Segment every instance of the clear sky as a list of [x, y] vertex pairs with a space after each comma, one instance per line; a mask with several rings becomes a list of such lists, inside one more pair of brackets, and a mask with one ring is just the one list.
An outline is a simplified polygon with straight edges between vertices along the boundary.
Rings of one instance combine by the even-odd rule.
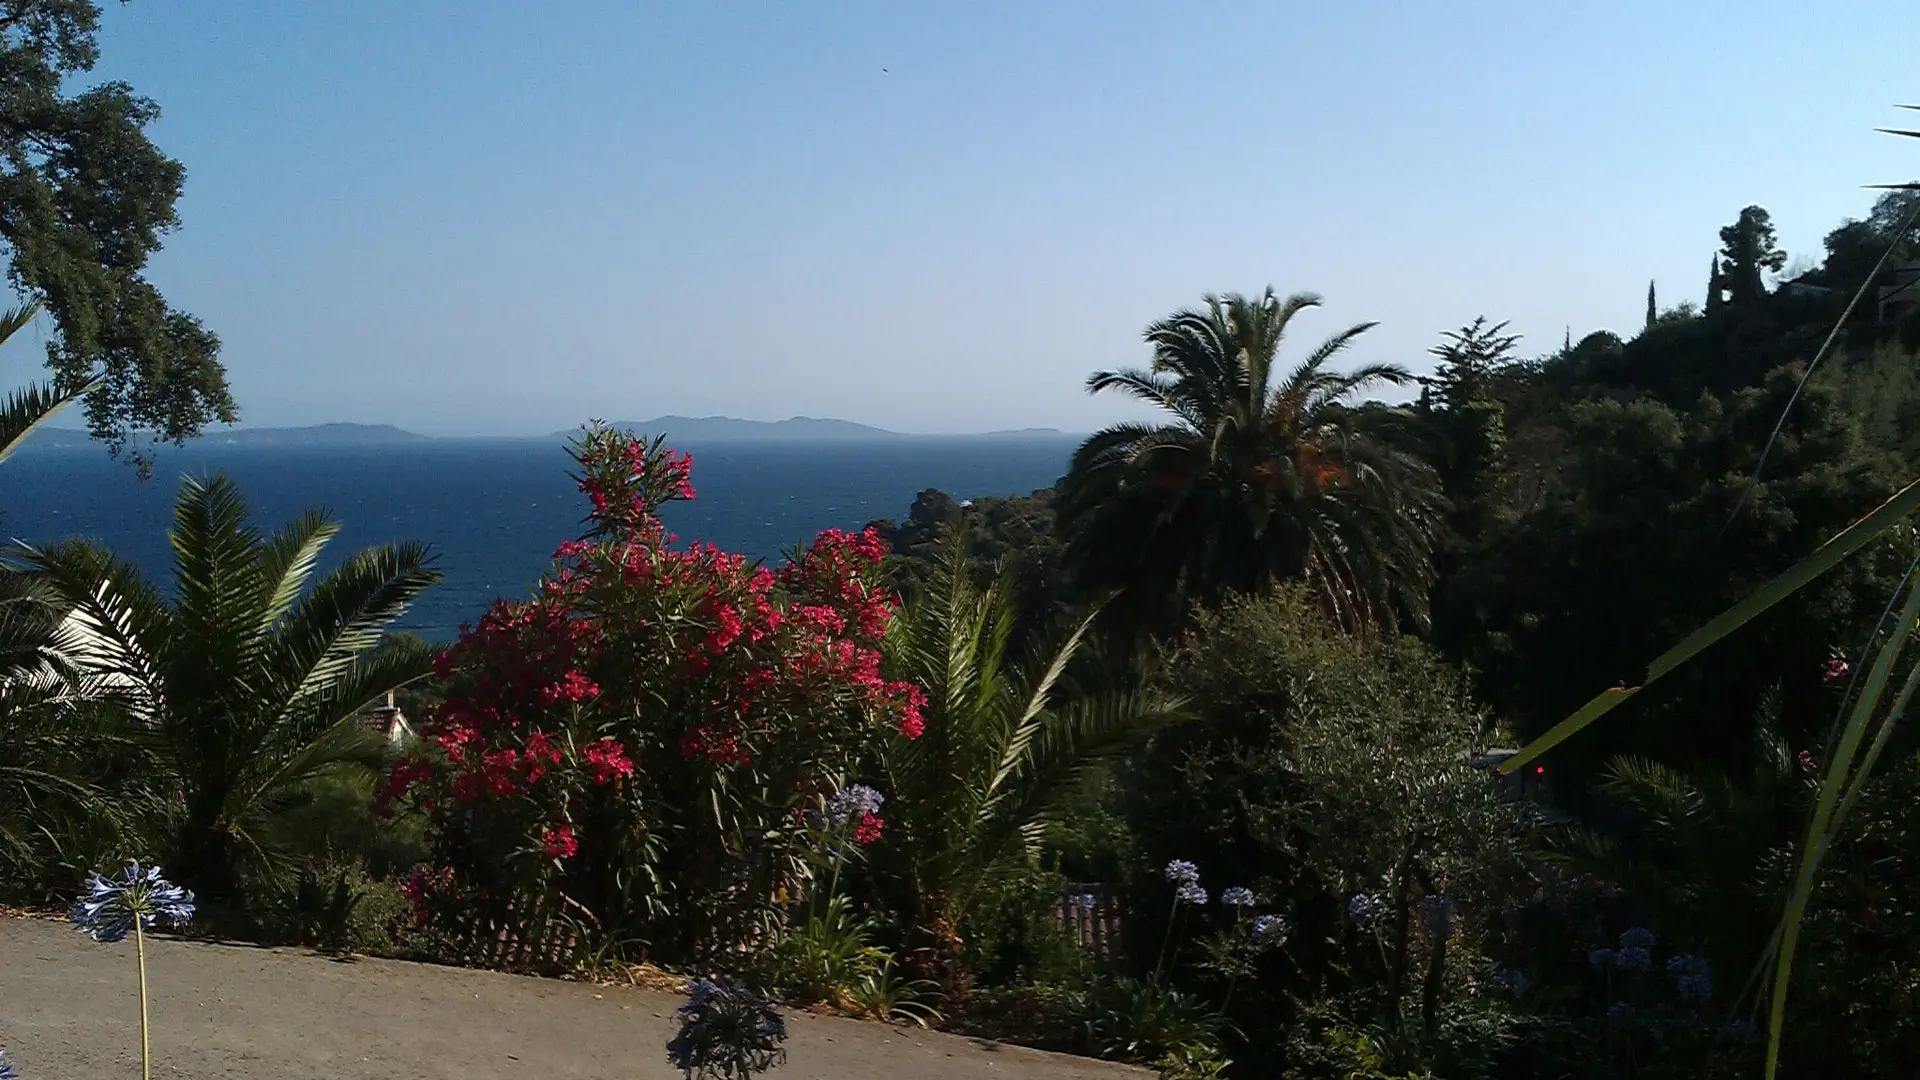
[[912, 432], [1041, 426], [1087, 430], [1135, 411], [1082, 391], [1091, 369], [1144, 362], [1143, 326], [1214, 291], [1320, 291], [1328, 304], [1296, 323], [1295, 354], [1347, 323], [1380, 320], [1352, 357], [1423, 365], [1439, 333], [1482, 314], [1511, 321], [1534, 353], [1595, 328], [1637, 329], [1650, 277], [1665, 304], [1702, 296], [1717, 229], [1754, 201], [1770, 208], [1790, 255], [1814, 256], [1825, 231], [1871, 204], [1863, 185], [1920, 176], [1920, 144], [1871, 130], [1920, 119], [1891, 105], [1920, 98], [1920, 4], [1856, 0], [1243, 3], [738, 3], [141, 0], [106, 6], [101, 77], [126, 79], [165, 110], [153, 136], [188, 168], [183, 223], [151, 270], [166, 294], [217, 331], [245, 423], [388, 422], [431, 433], [527, 433], [666, 413], [836, 416]]

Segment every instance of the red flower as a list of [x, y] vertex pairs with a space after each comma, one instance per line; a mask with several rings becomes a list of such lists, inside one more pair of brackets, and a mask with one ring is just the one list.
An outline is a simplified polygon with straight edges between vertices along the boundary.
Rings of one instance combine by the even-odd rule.
[[542, 841], [547, 857], [554, 859], [572, 858], [577, 852], [578, 843], [570, 825], [563, 824], [545, 830], [542, 835]]
[[863, 845], [870, 844], [880, 838], [884, 824], [883, 820], [873, 813], [863, 811], [861, 818], [855, 825], [853, 836], [856, 843]]
[[906, 700], [898, 721], [898, 729], [910, 739], [917, 738], [924, 732], [925, 724], [921, 710], [927, 702], [926, 694], [919, 686], [908, 683], [895, 684], [903, 693]]
[[1826, 684], [1831, 684], [1847, 676], [1850, 672], [1850, 665], [1843, 659], [1835, 658], [1830, 660], [1824, 665], [1822, 673], [1822, 681]]
[[610, 738], [604, 738], [585, 747], [584, 755], [593, 773], [593, 782], [604, 785], [622, 777], [630, 776], [634, 771], [634, 766], [621, 744]]
[[569, 670], [556, 682], [544, 688], [541, 692], [542, 699], [549, 704], [556, 704], [560, 702], [582, 703], [591, 700], [599, 695], [600, 687], [577, 670]]

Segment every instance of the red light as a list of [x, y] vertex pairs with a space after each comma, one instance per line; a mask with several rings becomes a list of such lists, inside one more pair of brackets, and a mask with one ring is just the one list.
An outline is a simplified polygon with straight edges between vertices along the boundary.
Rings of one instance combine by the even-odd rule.
[[1545, 771], [1544, 766], [1536, 766], [1536, 774], [1544, 774]]

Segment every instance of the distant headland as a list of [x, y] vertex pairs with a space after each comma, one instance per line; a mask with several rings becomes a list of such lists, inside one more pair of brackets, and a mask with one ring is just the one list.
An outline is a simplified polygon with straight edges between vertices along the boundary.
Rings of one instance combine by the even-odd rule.
[[[643, 421], [615, 421], [610, 425], [639, 434], [664, 437], [669, 442], [700, 444], [751, 442], [845, 442], [908, 439], [1066, 439], [1070, 434], [1055, 428], [1027, 428], [958, 435], [927, 435], [898, 432], [840, 419], [797, 416], [777, 421], [760, 421], [721, 416], [693, 417], [670, 415]], [[310, 426], [213, 428], [204, 432], [196, 442], [203, 445], [298, 446], [359, 446], [422, 442], [437, 439], [387, 424], [330, 423]], [[38, 449], [80, 447], [91, 443], [88, 434], [80, 429], [46, 426], [31, 434], [26, 445]], [[575, 428], [533, 438], [569, 438], [579, 431]]]

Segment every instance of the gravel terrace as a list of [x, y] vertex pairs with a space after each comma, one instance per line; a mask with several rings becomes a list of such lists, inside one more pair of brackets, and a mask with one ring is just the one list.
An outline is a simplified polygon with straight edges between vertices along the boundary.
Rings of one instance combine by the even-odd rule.
[[[395, 1077], [458, 1080], [535, 1076], [632, 1080], [675, 1080], [663, 1053], [679, 998], [658, 992], [376, 959], [339, 960], [300, 950], [212, 944], [157, 938], [148, 943], [156, 1079], [390, 1080]], [[0, 1039], [23, 1080], [93, 1080], [139, 1076], [134, 944], [97, 945], [61, 921], [0, 917]], [[1144, 1070], [956, 1036], [802, 1013], [789, 1015], [789, 1063], [771, 1074], [772, 1080], [955, 1080], [978, 1077], [1017, 1080], [1145, 1080]]]

